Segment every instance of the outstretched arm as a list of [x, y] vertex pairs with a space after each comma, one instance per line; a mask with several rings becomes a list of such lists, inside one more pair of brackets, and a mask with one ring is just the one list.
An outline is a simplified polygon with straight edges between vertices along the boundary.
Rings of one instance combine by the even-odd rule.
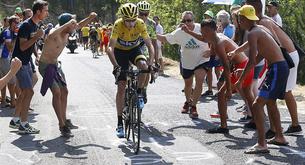
[[222, 44], [217, 44], [215, 47], [215, 52], [219, 57], [223, 65], [224, 69], [225, 82], [226, 88], [226, 92], [227, 98], [230, 98], [232, 93], [231, 79], [230, 76], [230, 68], [229, 61], [227, 57], [227, 55], [225, 51], [224, 45]]
[[253, 67], [255, 67], [256, 63], [257, 49], [257, 38], [255, 33], [251, 33], [248, 35], [249, 49], [249, 60], [247, 64], [247, 65], [243, 71], [243, 72], [238, 81], [240, 83], [242, 82], [244, 78]]
[[229, 55], [232, 60], [233, 58], [236, 54], [239, 54], [243, 52], [247, 49], [248, 49], [249, 45], [248, 41], [246, 42], [236, 49], [228, 53], [228, 55]]
[[168, 43], [167, 39], [166, 39], [165, 35], [163, 35], [157, 34], [157, 39], [163, 43]]
[[203, 35], [201, 34], [196, 33], [190, 30], [189, 29], [186, 25], [182, 25], [181, 28], [183, 30], [187, 33], [194, 37], [195, 38], [200, 41], [207, 42]]
[[2, 89], [12, 78], [17, 72], [20, 68], [22, 64], [21, 65], [21, 61], [17, 58], [13, 58], [11, 62], [11, 67], [9, 71], [5, 76], [0, 79], [0, 89]]
[[80, 29], [91, 22], [97, 15], [95, 12], [91, 12], [89, 16], [78, 23], [79, 24], [78, 29]]

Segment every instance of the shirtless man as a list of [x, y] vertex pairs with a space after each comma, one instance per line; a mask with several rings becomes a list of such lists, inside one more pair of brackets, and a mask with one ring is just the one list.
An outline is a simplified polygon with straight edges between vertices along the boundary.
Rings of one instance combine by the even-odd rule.
[[67, 100], [68, 90], [66, 86], [65, 80], [65, 76], [58, 64], [58, 59], [68, 40], [69, 34], [73, 33], [76, 30], [86, 25], [94, 19], [98, 15], [93, 12], [86, 18], [77, 24], [75, 16], [68, 13], [61, 14], [58, 19], [59, 27], [52, 29], [49, 34], [45, 41], [45, 44], [39, 62], [39, 71], [43, 78], [43, 84], [41, 90], [41, 94], [44, 96], [48, 88], [50, 88], [53, 96], [52, 104], [58, 119], [59, 123], [59, 127], [61, 134], [65, 137], [69, 137], [73, 136], [71, 133], [70, 129], [75, 129], [79, 127], [73, 125], [70, 120], [66, 118]]
[[[292, 91], [295, 87], [296, 86], [297, 74], [299, 60], [299, 56], [297, 50], [296, 50], [292, 41], [288, 35], [272, 20], [268, 18], [262, 14], [262, 5], [261, 0], [247, 0], [246, 3], [253, 6], [259, 19], [258, 24], [263, 26], [270, 30], [270, 31], [276, 40], [280, 43], [281, 47], [285, 48], [293, 60], [295, 67], [291, 68], [290, 70], [288, 79], [284, 98], [291, 117], [291, 124], [288, 128], [284, 133], [287, 135], [294, 135], [302, 133], [302, 129], [300, 125], [298, 120], [297, 105], [294, 97], [292, 93]], [[270, 128], [266, 133], [266, 138], [272, 138], [275, 136], [275, 132], [274, 123], [272, 119], [273, 117], [272, 118], [273, 113], [269, 113], [267, 114], [272, 117], [270, 117]], [[248, 47], [248, 43], [245, 43], [237, 50], [234, 52], [239, 52], [243, 51]]]
[[288, 143], [285, 139], [282, 133], [281, 123], [280, 119], [280, 115], [276, 103], [276, 99], [283, 99], [285, 94], [285, 90], [289, 73], [288, 65], [284, 58], [279, 46], [271, 35], [270, 31], [264, 27], [256, 24], [255, 22], [260, 19], [255, 15], [255, 10], [253, 6], [249, 5], [244, 5], [239, 11], [239, 19], [240, 27], [245, 30], [249, 31], [248, 37], [249, 51], [249, 61], [246, 67], [238, 81], [235, 85], [240, 85], [240, 84], [252, 68], [264, 58], [267, 62], [269, 68], [259, 93], [255, 100], [252, 107], [257, 129], [258, 139], [258, 143], [244, 152], [247, 154], [269, 153], [268, 147], [267, 147], [265, 139], [264, 120], [264, 113], [263, 108], [266, 104], [269, 112], [273, 114], [271, 117], [276, 131], [275, 138], [267, 142], [271, 144], [282, 145], [287, 145]]
[[[228, 133], [229, 131], [227, 127], [227, 98], [231, 98], [232, 88], [237, 90], [241, 95], [245, 96], [246, 100], [250, 106], [253, 104], [254, 98], [253, 94], [251, 90], [251, 84], [254, 72], [253, 70], [250, 72], [243, 82], [243, 86], [238, 88], [234, 85], [237, 81], [246, 65], [248, 61], [247, 57], [244, 53], [240, 53], [233, 57], [228, 57], [227, 53], [236, 49], [238, 46], [234, 41], [223, 34], [219, 33], [216, 33], [217, 28], [215, 20], [210, 19], [206, 19], [201, 24], [201, 31], [202, 35], [200, 35], [190, 31], [185, 27], [183, 27], [184, 30], [198, 39], [203, 41], [207, 41], [211, 46], [215, 53], [220, 59], [224, 67], [224, 72], [219, 80], [220, 82], [226, 80], [220, 88], [218, 94], [218, 107], [220, 114], [221, 126], [210, 129], [206, 132], [211, 133]], [[230, 69], [230, 64], [232, 64], [233, 69], [231, 73]]]

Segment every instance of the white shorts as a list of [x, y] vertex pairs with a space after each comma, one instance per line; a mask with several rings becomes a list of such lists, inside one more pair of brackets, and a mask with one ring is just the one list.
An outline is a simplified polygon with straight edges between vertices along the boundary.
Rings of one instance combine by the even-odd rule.
[[163, 56], [162, 53], [162, 47], [161, 46], [159, 47], [158, 45], [158, 55], [160, 60]]
[[293, 90], [295, 88], [297, 79], [297, 75], [299, 60], [299, 55], [297, 51], [295, 51], [288, 54], [291, 56], [291, 57], [294, 63], [295, 67], [291, 68], [289, 74], [286, 87], [286, 92]]

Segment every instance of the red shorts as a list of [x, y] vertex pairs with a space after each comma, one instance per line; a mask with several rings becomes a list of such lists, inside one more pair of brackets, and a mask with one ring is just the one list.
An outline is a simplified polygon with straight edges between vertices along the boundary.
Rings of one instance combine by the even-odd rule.
[[[239, 77], [238, 75], [238, 71], [243, 70], [244, 70], [248, 62], [248, 60], [245, 61], [241, 63], [237, 64], [234, 65], [233, 72], [231, 74], [231, 83], [234, 84], [238, 81]], [[242, 88], [250, 86], [252, 83], [253, 78], [254, 74], [254, 68], [252, 68], [248, 74], [246, 76], [243, 81]]]

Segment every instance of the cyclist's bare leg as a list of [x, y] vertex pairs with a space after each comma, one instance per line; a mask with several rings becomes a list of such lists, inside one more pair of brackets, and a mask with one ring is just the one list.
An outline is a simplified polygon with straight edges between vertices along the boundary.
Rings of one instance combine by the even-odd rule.
[[192, 75], [190, 78], [186, 79], [184, 79], [185, 87], [184, 86], [184, 91], [187, 103], [188, 102], [192, 101], [191, 100], [192, 92], [193, 76]]
[[193, 106], [197, 106], [196, 105], [201, 95], [202, 91], [202, 87], [204, 79], [206, 76], [206, 70], [202, 69], [198, 69], [194, 71], [195, 78], [195, 82], [196, 82], [194, 90], [192, 94], [192, 100], [193, 98], [192, 104]]
[[[148, 85], [150, 78], [150, 74], [147, 74], [145, 81], [145, 85], [144, 87], [145, 89]], [[149, 59], [146, 60], [149, 61]]]
[[[148, 74], [146, 73], [144, 74], [140, 74], [139, 76], [138, 87], [142, 89], [143, 88], [145, 87], [145, 81]], [[145, 60], [139, 60], [136, 65], [137, 65], [138, 68], [142, 70], [146, 70], [148, 69], [148, 65], [147, 65]]]
[[122, 116], [122, 114], [124, 106], [125, 89], [126, 85], [126, 81], [118, 81], [117, 90], [116, 98], [116, 102], [117, 112], [118, 116]]

